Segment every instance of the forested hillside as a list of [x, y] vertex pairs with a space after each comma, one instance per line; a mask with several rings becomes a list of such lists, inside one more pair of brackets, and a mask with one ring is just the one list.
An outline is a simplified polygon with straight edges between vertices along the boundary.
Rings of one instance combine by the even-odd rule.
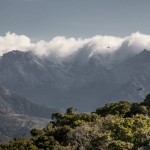
[[32, 129], [31, 132], [32, 138], [28, 139], [25, 135], [19, 138], [16, 138], [8, 143], [1, 144], [0, 147], [1, 150], [40, 150], [100, 150], [146, 150], [150, 149], [150, 94], [140, 103], [131, 102], [125, 101], [120, 101], [115, 103], [111, 103], [99, 108], [95, 112], [89, 113], [80, 113], [76, 112], [73, 108], [68, 108], [65, 114], [56, 113], [52, 115], [52, 121], [44, 129], [40, 130], [36, 129]]

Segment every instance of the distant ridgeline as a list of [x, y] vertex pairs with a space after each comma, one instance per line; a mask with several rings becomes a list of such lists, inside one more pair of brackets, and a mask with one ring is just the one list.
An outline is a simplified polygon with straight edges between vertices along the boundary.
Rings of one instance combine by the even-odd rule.
[[114, 103], [107, 104], [103, 107], [96, 109], [96, 111], [89, 114], [83, 113], [78, 113], [73, 110], [73, 108], [68, 108], [63, 116], [61, 113], [56, 113], [52, 115], [52, 120], [47, 126], [47, 127], [41, 130], [37, 129], [32, 129], [31, 132], [32, 138], [30, 139], [25, 136], [20, 137], [13, 140], [7, 143], [0, 145], [0, 150], [5, 150], [9, 149], [18, 150], [39, 150], [37, 149], [44, 150], [146, 150], [150, 149], [150, 94], [146, 96], [143, 102], [139, 103], [134, 102], [134, 103], [126, 101], [121, 101]]
[[14, 93], [22, 97], [26, 97], [34, 103], [45, 105], [45, 104], [52, 108], [67, 108], [73, 106], [83, 112], [90, 112], [95, 110], [97, 106], [101, 106], [114, 100], [125, 100], [123, 99], [131, 100], [135, 100], [139, 101], [145, 97], [149, 93], [150, 89], [150, 51], [145, 50], [135, 55], [131, 56], [124, 60], [123, 61], [120, 52], [116, 54], [120, 60], [116, 60], [110, 65], [104, 65], [103, 62], [108, 62], [108, 59], [112, 59], [112, 57], [108, 55], [104, 56], [98, 53], [93, 53], [93, 55], [86, 55], [87, 59], [84, 63], [84, 52], [88, 52], [88, 49], [83, 49], [79, 54], [70, 57], [62, 62], [56, 62], [51, 59], [47, 59], [44, 57], [39, 57], [31, 52], [13, 51], [4, 54], [0, 59], [0, 86], [4, 87], [10, 90]]

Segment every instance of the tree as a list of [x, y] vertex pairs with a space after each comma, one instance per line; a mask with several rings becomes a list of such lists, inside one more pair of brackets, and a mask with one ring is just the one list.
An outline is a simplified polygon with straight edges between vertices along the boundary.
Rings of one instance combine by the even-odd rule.
[[98, 108], [96, 111], [96, 113], [102, 116], [105, 116], [109, 114], [119, 116], [123, 116], [121, 117], [125, 116], [125, 114], [129, 112], [131, 107], [131, 103], [127, 101], [119, 101], [121, 102], [107, 104], [103, 107]]
[[143, 104], [144, 104], [150, 107], [150, 94], [148, 94], [145, 98]]
[[133, 103], [131, 107], [130, 112], [128, 112], [126, 116], [128, 117], [132, 117], [130, 116], [138, 114], [148, 115], [148, 110], [147, 106], [146, 106], [142, 103], [138, 104], [140, 103]]
[[71, 107], [67, 109], [66, 112], [67, 115], [71, 115], [74, 114], [73, 111], [73, 107]]

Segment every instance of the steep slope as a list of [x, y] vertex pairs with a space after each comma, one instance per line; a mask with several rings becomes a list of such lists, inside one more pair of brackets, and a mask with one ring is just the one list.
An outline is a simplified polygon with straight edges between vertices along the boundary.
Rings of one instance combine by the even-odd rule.
[[115, 83], [114, 82], [113, 77], [110, 71], [105, 68], [98, 62], [96, 62], [96, 60], [92, 58], [89, 58], [88, 62], [85, 64], [80, 66], [80, 64], [72, 64], [72, 67], [69, 73], [74, 75], [74, 81], [71, 88], [70, 89], [67, 94], [66, 99], [68, 99], [68, 101], [67, 103], [71, 105], [69, 106], [75, 106], [76, 108], [80, 108], [82, 112], [82, 110], [87, 111], [92, 110], [98, 106], [96, 105], [101, 105], [105, 103], [107, 99], [107, 97], [112, 88]]
[[[25, 97], [29, 97], [33, 102], [44, 104], [47, 104], [54, 107], [66, 107], [73, 106], [81, 109], [86, 108], [86, 111], [90, 109], [95, 108], [99, 100], [99, 98], [103, 98], [107, 95], [110, 88], [113, 83], [112, 77], [109, 71], [105, 68], [98, 62], [97, 62], [95, 58], [91, 57], [88, 58], [86, 64], [85, 62], [73, 61], [58, 63], [52, 62], [49, 60], [44, 58], [40, 58], [34, 55], [30, 52], [13, 51], [8, 53], [4, 54], [0, 61], [0, 68], [1, 72], [0, 77], [0, 84], [10, 89], [16, 93]], [[84, 107], [85, 101], [91, 105]], [[106, 88], [108, 90], [102, 90]]]
[[39, 117], [47, 118], [51, 118], [51, 114], [60, 111], [60, 109], [46, 107], [39, 105], [35, 104], [31, 102], [27, 99], [17, 95], [17, 94], [12, 93], [10, 90], [0, 87], [0, 111], [6, 113], [12, 113], [25, 115]]
[[119, 98], [124, 99], [122, 98], [131, 99], [141, 99], [146, 95], [149, 93], [150, 89], [149, 82], [150, 84], [150, 51], [145, 50], [143, 51], [137, 55], [127, 60], [120, 64], [115, 68], [113, 70], [116, 80], [118, 86], [116, 88], [113, 94], [119, 99]]
[[[29, 52], [13, 51], [8, 53], [7, 53], [1, 58], [0, 63], [0, 68], [1, 72], [0, 77], [0, 84], [10, 89], [16, 93], [25, 97], [27, 97], [37, 103], [48, 104], [47, 102], [50, 100], [56, 103], [55, 100], [59, 97], [59, 92], [62, 92], [68, 88], [69, 84], [69, 83], [66, 82], [72, 81], [67, 79], [72, 77], [66, 76], [66, 67], [64, 70], [64, 66], [60, 64], [56, 64], [49, 61], [43, 58], [40, 58], [36, 56]], [[53, 103], [49, 103], [50, 106], [53, 106]]]
[[33, 103], [26, 99], [22, 97], [12, 93], [10, 90], [0, 87], [0, 132], [0, 142], [2, 142], [18, 136], [20, 136], [24, 134], [30, 135], [30, 132], [29, 132], [31, 129], [36, 127], [39, 128], [45, 127], [45, 125], [49, 122], [52, 113], [60, 111], [57, 109], [53, 109], [46, 107], [41, 106]]
[[[135, 99], [139, 100], [149, 93], [150, 89], [149, 83], [150, 81], [150, 60], [150, 52], [145, 50], [137, 55], [133, 56], [121, 63], [113, 65], [109, 69], [102, 63], [106, 57], [100, 56], [102, 55], [96, 53], [92, 55], [86, 56], [86, 59], [82, 58], [86, 50], [87, 49], [83, 49], [80, 53], [70, 57], [64, 61], [60, 63], [51, 60], [44, 57], [39, 57], [29, 52], [13, 51], [5, 54], [1, 57], [0, 62], [0, 85], [1, 85], [24, 97], [26, 97], [37, 103], [44, 104], [54, 107], [64, 108], [72, 106], [82, 111], [87, 111], [94, 110], [98, 105], [102, 105], [107, 102], [114, 101], [120, 99]], [[105, 60], [105, 64], [107, 64], [107, 60]]]
[[45, 118], [33, 117], [24, 115], [8, 113], [4, 112], [0, 112], [0, 121], [1, 119], [0, 126], [0, 142], [6, 142], [6, 141], [19, 136], [25, 135], [30, 136], [30, 130], [34, 128], [38, 128], [41, 129], [41, 128], [46, 126], [46, 125], [49, 121], [50, 120]]

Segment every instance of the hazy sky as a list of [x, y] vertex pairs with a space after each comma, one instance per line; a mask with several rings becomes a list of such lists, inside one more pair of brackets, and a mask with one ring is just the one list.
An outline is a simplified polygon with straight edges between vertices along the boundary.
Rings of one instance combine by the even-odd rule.
[[138, 31], [145, 34], [150, 34], [150, 0], [0, 0], [0, 35], [4, 35], [7, 31], [13, 32], [17, 34], [21, 34], [26, 35], [34, 39], [50, 39], [56, 36], [77, 37], [81, 37], [85, 38], [91, 37], [95, 35], [102, 35], [125, 36], [129, 35], [132, 33]]

